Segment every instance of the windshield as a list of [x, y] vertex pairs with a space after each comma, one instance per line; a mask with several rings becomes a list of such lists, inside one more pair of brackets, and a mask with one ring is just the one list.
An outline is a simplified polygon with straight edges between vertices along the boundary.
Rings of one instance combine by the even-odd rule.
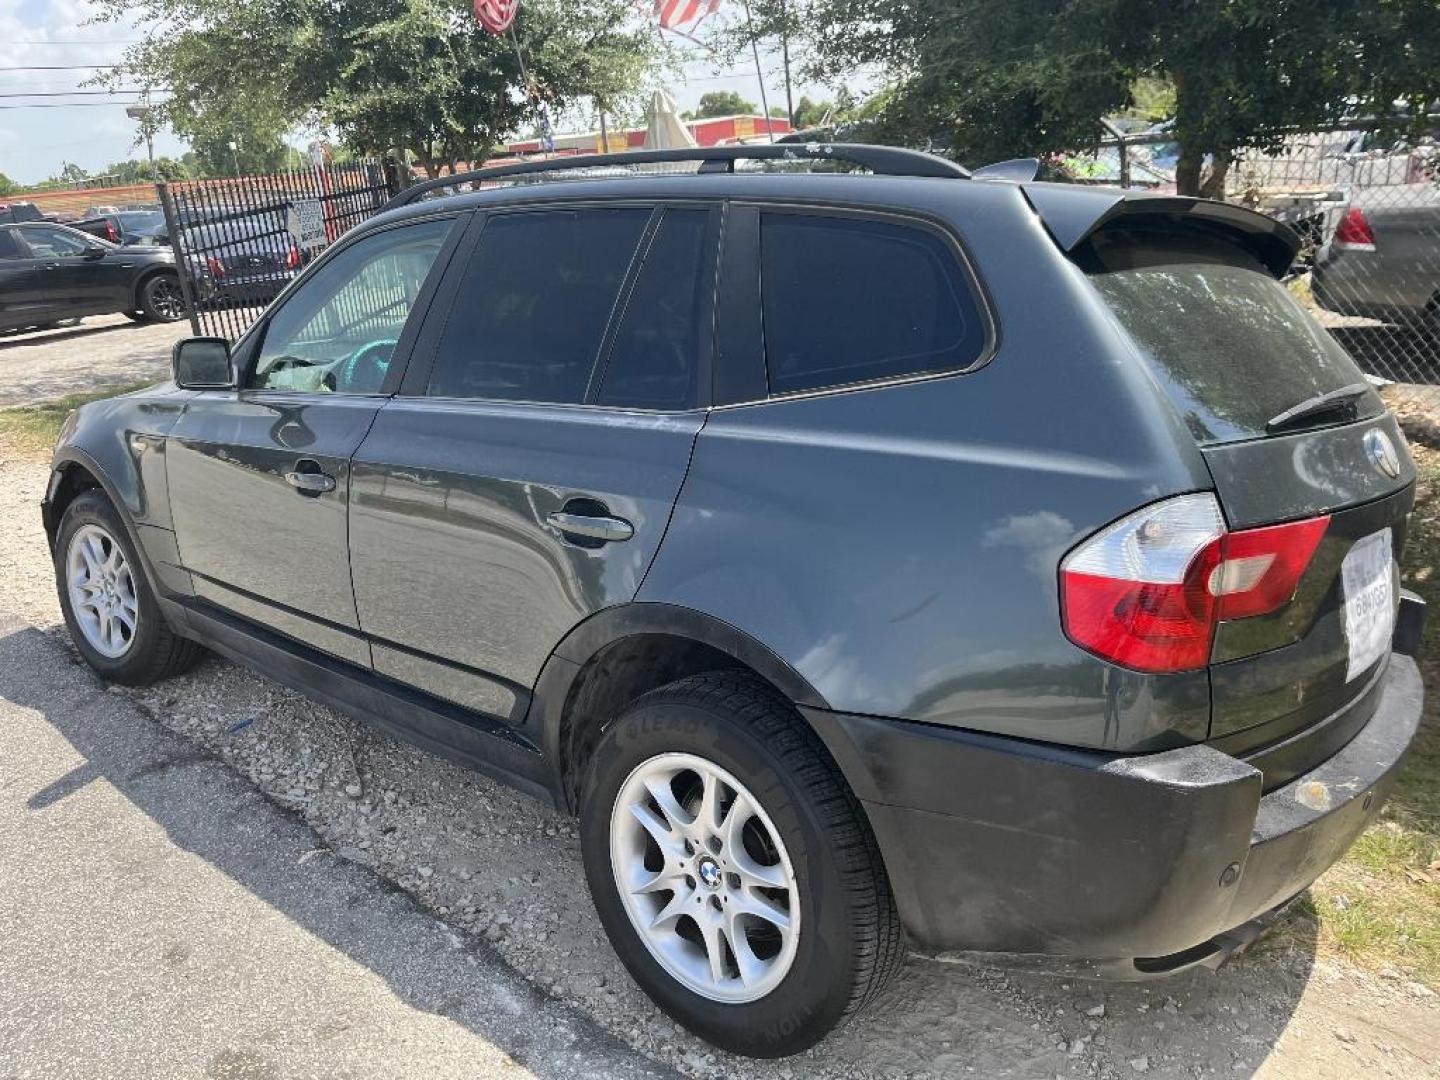
[[[1149, 367], [1150, 372], [1201, 444], [1227, 443], [1266, 436], [1267, 421], [1316, 396], [1366, 381], [1352, 359], [1279, 282], [1240, 249], [1216, 238], [1114, 229], [1092, 237], [1078, 259]], [[1357, 402], [1361, 416], [1377, 415], [1384, 407], [1373, 391]], [[1331, 425], [1344, 416], [1334, 411], [1317, 414], [1311, 426]]]

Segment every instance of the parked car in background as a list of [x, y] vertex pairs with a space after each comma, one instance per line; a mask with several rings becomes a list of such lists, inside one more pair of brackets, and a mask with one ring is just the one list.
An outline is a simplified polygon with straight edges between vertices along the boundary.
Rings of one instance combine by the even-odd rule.
[[69, 227], [122, 246], [162, 246], [170, 243], [168, 230], [163, 212], [156, 210], [122, 210], [70, 223]]
[[172, 322], [184, 317], [185, 310], [173, 253], [169, 248], [121, 247], [67, 227], [47, 222], [29, 222], [15, 225], [0, 225], [0, 330], [39, 328], [90, 315], [123, 313], [133, 319]]
[[1356, 192], [1328, 244], [1319, 251], [1313, 271], [1312, 286], [1315, 301], [1327, 309], [1345, 315], [1355, 315], [1426, 330], [1440, 337], [1440, 189], [1431, 183], [1370, 187]]
[[[1226, 961], [1345, 851], [1383, 807], [1421, 719], [1420, 600], [1400, 590], [1398, 570], [1417, 478], [1394, 417], [1347, 356], [1280, 283], [1300, 247], [1294, 231], [1244, 207], [1000, 177], [986, 182], [935, 156], [876, 146], [762, 146], [635, 154], [636, 162], [702, 161], [699, 171], [524, 184], [426, 200], [424, 183], [335, 243], [236, 343], [201, 337], [176, 344], [173, 382], [80, 409], [64, 427], [42, 506], [64, 617], [80, 656], [105, 679], [143, 685], [188, 668], [204, 646], [577, 814], [585, 876], [600, 921], [636, 982], [673, 1018], [727, 1050], [770, 1057], [801, 1051], [873, 1001], [912, 950], [937, 955], [1017, 953], [1033, 964], [1139, 980]], [[754, 160], [846, 159], [874, 175], [733, 174]], [[477, 183], [594, 167], [581, 157], [460, 176]]]
[[204, 282], [207, 303], [216, 305], [257, 306], [270, 302], [293, 279], [307, 261], [280, 216], [251, 214], [195, 223], [186, 227], [185, 247], [194, 276]]

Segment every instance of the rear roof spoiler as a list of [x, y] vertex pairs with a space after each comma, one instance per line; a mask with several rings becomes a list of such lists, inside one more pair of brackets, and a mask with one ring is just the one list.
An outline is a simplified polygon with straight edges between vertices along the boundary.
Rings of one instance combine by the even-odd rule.
[[1210, 200], [1096, 188], [1068, 184], [1028, 183], [1020, 186], [1043, 223], [1061, 249], [1070, 253], [1096, 232], [1122, 218], [1170, 218], [1180, 225], [1189, 224], [1229, 238], [1256, 258], [1276, 277], [1283, 276], [1294, 260], [1302, 244], [1300, 236], [1287, 225], [1250, 209]]

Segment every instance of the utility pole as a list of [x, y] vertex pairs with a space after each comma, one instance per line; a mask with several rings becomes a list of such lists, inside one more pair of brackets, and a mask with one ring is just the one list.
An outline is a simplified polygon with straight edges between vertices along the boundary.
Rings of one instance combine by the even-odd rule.
[[788, 48], [788, 5], [786, 0], [781, 0], [780, 7], [782, 22], [781, 42], [787, 114], [787, 119], [792, 129], [796, 128], [796, 117], [792, 94], [790, 58]]

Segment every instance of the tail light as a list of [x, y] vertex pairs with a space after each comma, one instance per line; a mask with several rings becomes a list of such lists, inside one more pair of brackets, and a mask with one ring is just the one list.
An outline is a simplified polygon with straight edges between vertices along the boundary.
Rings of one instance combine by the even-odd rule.
[[113, 222], [107, 220], [105, 223], [106, 239], [113, 243], [118, 243], [120, 238], [119, 234]]
[[1204, 667], [1209, 661], [1215, 627], [1219, 622], [1271, 613], [1290, 601], [1331, 521], [1328, 515], [1280, 525], [1227, 532], [1218, 503], [1210, 493], [1178, 496], [1142, 509], [1105, 528], [1068, 553], [1060, 566], [1062, 617], [1067, 636], [1083, 649], [1123, 666], [1146, 672], [1174, 672]]
[[285, 258], [285, 265], [286, 269], [291, 270], [297, 269], [300, 265], [301, 261], [301, 254], [299, 248], [295, 246], [291, 246]]
[[213, 255], [206, 258], [206, 266], [212, 276], [216, 278], [224, 277], [226, 274], [226, 269], [222, 261]]
[[1336, 229], [1333, 239], [1333, 246], [1346, 250], [1376, 251], [1376, 244], [1374, 232], [1364, 212], [1359, 207], [1351, 207], [1345, 213]]

